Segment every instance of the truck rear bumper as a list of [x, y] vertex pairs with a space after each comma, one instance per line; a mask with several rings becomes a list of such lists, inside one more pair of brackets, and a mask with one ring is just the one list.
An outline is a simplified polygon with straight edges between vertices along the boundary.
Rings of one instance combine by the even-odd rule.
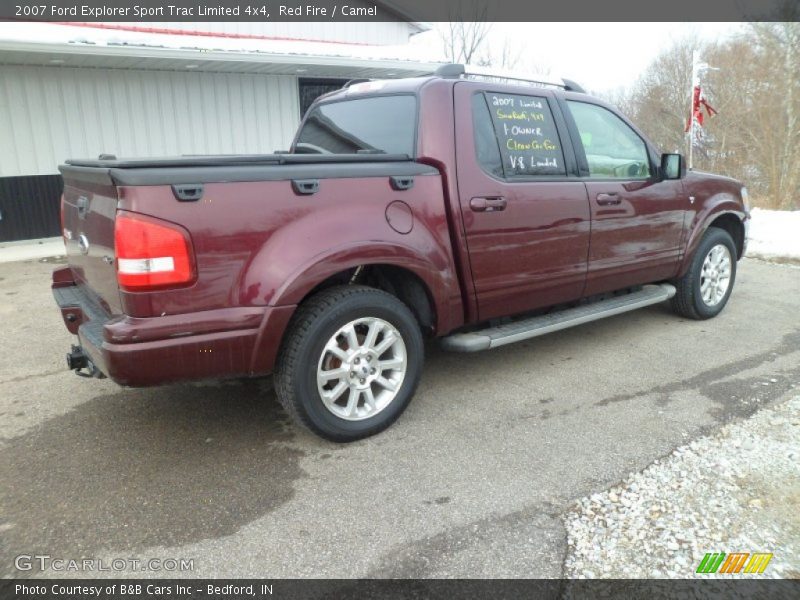
[[239, 307], [149, 318], [136, 318], [110, 315], [79, 285], [72, 280], [68, 268], [54, 272], [52, 290], [68, 330], [78, 336], [82, 349], [96, 368], [119, 384], [138, 387], [178, 381], [267, 374], [272, 370], [283, 333], [294, 310], [294, 306], [270, 307]]

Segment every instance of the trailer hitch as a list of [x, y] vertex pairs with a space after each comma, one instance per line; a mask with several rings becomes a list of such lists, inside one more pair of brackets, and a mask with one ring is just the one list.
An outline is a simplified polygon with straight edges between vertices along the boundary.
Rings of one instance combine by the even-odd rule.
[[69, 369], [74, 371], [76, 375], [88, 378], [95, 378], [102, 379], [107, 377], [90, 361], [81, 346], [71, 345], [71, 351], [66, 356], [67, 365]]

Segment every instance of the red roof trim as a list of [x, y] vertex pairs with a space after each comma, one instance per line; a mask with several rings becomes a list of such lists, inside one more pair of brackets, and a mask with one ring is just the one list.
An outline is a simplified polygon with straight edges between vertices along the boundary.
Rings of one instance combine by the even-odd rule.
[[150, 27], [124, 24], [91, 22], [54, 22], [52, 24], [123, 31], [141, 33], [176, 35], [238, 39], [250, 39], [272, 41], [299, 41], [332, 44], [362, 46], [373, 46], [375, 45], [361, 42], [347, 42], [306, 38], [295, 38], [276, 36], [267, 36], [251, 34], [240, 34], [205, 31], [197, 31], [175, 30], [166, 28]]

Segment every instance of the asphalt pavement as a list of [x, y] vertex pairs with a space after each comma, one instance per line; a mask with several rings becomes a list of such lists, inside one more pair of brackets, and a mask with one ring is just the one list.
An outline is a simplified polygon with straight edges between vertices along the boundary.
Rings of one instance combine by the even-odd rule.
[[[78, 378], [63, 366], [71, 341], [49, 291], [49, 274], [58, 258], [0, 264], [0, 317], [3, 321], [4, 352], [0, 353], [0, 576], [384, 577], [558, 577], [562, 572], [567, 540], [562, 517], [575, 499], [607, 488], [696, 437], [798, 393], [800, 379], [800, 268], [743, 260], [731, 302], [720, 317], [703, 323], [681, 319], [661, 305], [475, 355], [448, 354], [430, 345], [421, 387], [406, 413], [386, 433], [347, 446], [328, 443], [292, 426], [276, 402], [269, 379], [137, 389], [124, 389], [111, 382]], [[36, 554], [65, 559], [189, 559], [192, 572], [130, 571], [79, 572], [16, 570], [15, 556]]]

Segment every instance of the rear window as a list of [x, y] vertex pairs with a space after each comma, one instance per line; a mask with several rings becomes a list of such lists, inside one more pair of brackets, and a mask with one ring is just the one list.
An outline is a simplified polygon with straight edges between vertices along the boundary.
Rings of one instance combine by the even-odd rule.
[[405, 154], [413, 157], [416, 125], [416, 98], [411, 95], [399, 95], [362, 98], [319, 105], [310, 111], [295, 144], [295, 153], [343, 154], [370, 153]]

